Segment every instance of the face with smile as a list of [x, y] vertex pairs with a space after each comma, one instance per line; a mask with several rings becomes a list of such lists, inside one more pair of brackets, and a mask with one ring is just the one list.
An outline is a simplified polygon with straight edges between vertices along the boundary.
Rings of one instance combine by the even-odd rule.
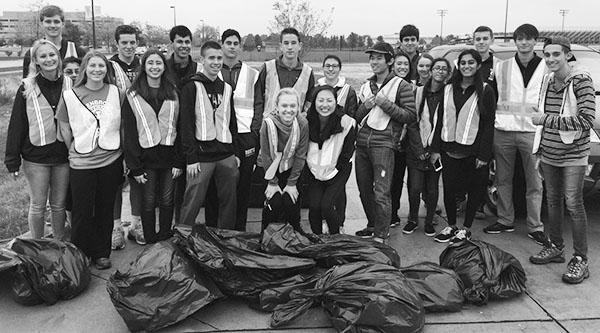
[[397, 76], [398, 76], [403, 79], [407, 77], [410, 71], [410, 63], [409, 59], [404, 56], [399, 56], [394, 59], [394, 62], [393, 69]]
[[227, 37], [223, 42], [223, 48], [224, 56], [229, 59], [236, 59], [241, 51], [241, 47], [240, 40], [234, 35]]
[[79, 68], [80, 68], [79, 64], [73, 62], [66, 64], [66, 65], [63, 70], [63, 74], [68, 77], [69, 77], [75, 82], [79, 73]]
[[64, 23], [59, 15], [56, 15], [51, 17], [47, 17], [45, 16], [41, 23], [45, 33], [46, 37], [51, 38], [57, 38], [62, 35], [62, 31], [64, 27]]
[[325, 76], [327, 80], [334, 81], [338, 82], [337, 81], [341, 70], [340, 65], [336, 59], [330, 58], [325, 61], [325, 62], [323, 66], [324, 77]]
[[[374, 74], [378, 75], [386, 73], [389, 69], [389, 63], [386, 62], [384, 54], [373, 52], [369, 54], [369, 63]], [[390, 62], [392, 61], [391, 59]]]
[[337, 102], [335, 97], [331, 90], [321, 90], [317, 95], [315, 101], [315, 108], [318, 114], [323, 117], [327, 117], [334, 113], [336, 108], [336, 104]]
[[493, 42], [493, 37], [492, 37], [490, 32], [488, 31], [484, 31], [480, 32], [475, 32], [473, 36], [473, 43], [478, 53], [483, 54], [481, 55], [488, 53], [491, 45]]
[[102, 58], [94, 56], [90, 58], [86, 67], [86, 72], [87, 80], [94, 83], [103, 82], [105, 76], [107, 72], [107, 65]]
[[58, 68], [59, 56], [53, 47], [47, 44], [44, 44], [39, 47], [36, 52], [35, 57], [35, 61], [39, 68], [41, 72], [45, 74], [56, 73]]
[[165, 70], [165, 65], [161, 57], [156, 54], [152, 54], [146, 59], [145, 66], [145, 70], [148, 78], [155, 79], [160, 79]]
[[435, 63], [434, 63], [432, 67], [432, 80], [437, 82], [440, 83], [444, 83], [449, 73], [449, 68], [447, 64], [443, 61], [439, 61]]
[[477, 72], [477, 71], [480, 67], [480, 66], [471, 54], [465, 54], [460, 60], [458, 64], [459, 68], [459, 70], [463, 76], [465, 78], [474, 77], [474, 76]]
[[126, 59], [132, 59], [135, 54], [135, 51], [137, 47], [138, 43], [137, 39], [135, 34], [121, 34], [118, 41], [117, 45], [118, 49], [118, 52], [120, 56]]
[[426, 81], [431, 75], [431, 68], [432, 62], [429, 58], [422, 57], [418, 62], [417, 67], [417, 71], [419, 75], [422, 82]]
[[172, 46], [175, 57], [181, 59], [185, 59], [189, 56], [191, 49], [192, 43], [191, 36], [182, 37], [176, 34], [174, 40], [173, 38]]
[[299, 104], [297, 96], [290, 94], [283, 94], [279, 96], [277, 104], [277, 113], [280, 119], [284, 124], [288, 125], [292, 123], [298, 113]]
[[549, 70], [553, 72], [557, 72], [562, 69], [568, 67], [568, 61], [571, 57], [571, 52], [565, 52], [562, 45], [556, 44], [549, 44], [544, 47], [543, 55], [545, 59], [546, 64]]
[[404, 36], [401, 41], [401, 46], [404, 51], [405, 52], [410, 55], [414, 54], [417, 50], [418, 42], [418, 40], [416, 36]]
[[203, 66], [205, 74], [210, 78], [216, 78], [219, 72], [221, 71], [223, 63], [223, 51], [220, 49], [207, 48], [204, 53], [201, 57], [201, 62]]
[[281, 38], [280, 49], [285, 59], [290, 60], [294, 60], [298, 58], [298, 55], [301, 48], [301, 44], [298, 38], [295, 34], [284, 34]]
[[518, 52], [522, 54], [527, 54], [533, 52], [534, 47], [536, 44], [536, 39], [524, 36], [519, 36], [515, 41], [515, 43], [517, 47]]

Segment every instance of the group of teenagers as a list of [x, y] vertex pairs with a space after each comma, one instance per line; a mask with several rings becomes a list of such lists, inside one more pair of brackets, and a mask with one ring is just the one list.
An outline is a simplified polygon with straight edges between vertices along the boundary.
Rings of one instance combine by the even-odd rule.
[[[495, 157], [499, 197], [497, 222], [483, 229], [487, 233], [513, 232], [512, 178], [517, 150], [522, 157], [527, 183], [529, 237], [544, 247], [529, 259], [534, 263], [565, 262], [562, 228], [564, 199], [573, 220], [574, 253], [562, 280], [576, 284], [588, 277], [586, 232], [587, 221], [582, 197], [583, 179], [589, 153], [589, 133], [595, 118], [594, 89], [589, 72], [569, 62], [574, 59], [566, 37], [546, 38], [542, 58], [532, 51], [540, 35], [535, 27], [526, 23], [514, 30], [515, 56], [501, 62], [489, 51], [494, 38], [491, 28], [479, 26], [472, 35], [475, 48], [461, 52], [455, 63], [418, 52], [419, 30], [411, 24], [401, 28], [399, 50], [382, 41], [366, 51], [373, 75], [356, 92], [341, 74], [342, 62], [335, 54], [326, 56], [322, 64], [324, 77], [315, 80], [312, 68], [300, 60], [301, 36], [295, 28], [286, 28], [280, 33], [280, 55], [257, 70], [240, 61], [242, 38], [235, 29], [224, 30], [220, 40], [203, 43], [198, 63], [191, 58], [192, 32], [185, 26], [174, 26], [169, 33], [173, 54], [168, 58], [154, 48], [137, 58], [138, 30], [125, 24], [115, 30], [118, 53], [109, 59], [96, 49], [86, 52], [61, 36], [65, 18], [60, 7], [48, 6], [39, 11], [45, 38], [37, 41], [24, 58], [24, 80], [17, 93], [9, 125], [5, 165], [16, 178], [21, 167], [29, 185], [30, 203], [28, 219], [33, 239], [44, 236], [44, 212], [49, 201], [54, 238], [64, 239], [65, 220], [71, 221], [71, 241], [90, 257], [98, 269], [110, 268], [110, 251], [124, 247], [124, 223], [120, 219], [123, 187], [129, 183], [133, 222], [128, 235], [142, 245], [170, 238], [173, 224], [194, 225], [204, 204], [206, 225], [226, 229], [245, 230], [253, 177], [264, 180], [263, 230], [270, 223], [287, 222], [304, 235], [322, 234], [324, 219], [331, 234], [343, 232], [346, 206], [346, 185], [354, 165], [360, 197], [369, 224], [355, 235], [385, 243], [391, 228], [401, 224], [397, 215], [406, 168], [410, 213], [402, 231], [408, 235], [418, 228], [420, 200], [427, 206], [423, 232], [439, 242], [457, 242], [471, 238], [470, 227], [483, 205], [488, 179], [489, 162]], [[440, 174], [448, 225], [437, 233], [435, 229]], [[546, 235], [541, 220], [542, 176], [545, 180], [549, 212]], [[310, 231], [303, 230], [300, 223], [301, 201], [308, 201]], [[462, 227], [457, 227], [457, 201], [467, 200]]]

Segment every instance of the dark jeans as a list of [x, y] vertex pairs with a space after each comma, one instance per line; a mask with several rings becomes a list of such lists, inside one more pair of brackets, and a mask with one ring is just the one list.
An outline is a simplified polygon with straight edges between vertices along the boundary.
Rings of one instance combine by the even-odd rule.
[[394, 168], [394, 152], [392, 148], [378, 147], [365, 147], [359, 146], [356, 151], [355, 162], [357, 183], [360, 195], [360, 198], [368, 220], [367, 227], [374, 227], [374, 232], [375, 236], [384, 239], [388, 237], [391, 217], [391, 211], [392, 207], [390, 190], [392, 185], [392, 176]]
[[78, 247], [93, 260], [109, 257], [111, 252], [111, 240], [113, 225], [113, 210], [118, 186], [122, 179], [123, 171], [123, 162], [121, 156], [116, 161], [109, 165], [94, 169], [70, 169], [70, 182], [73, 198], [72, 225], [71, 242]]
[[175, 224], [181, 224], [181, 209], [183, 202], [187, 181], [186, 180], [186, 170], [184, 167], [182, 176], [175, 179], [174, 188], [174, 216]]
[[325, 181], [316, 180], [310, 171], [309, 174], [308, 197], [309, 203], [309, 219], [312, 231], [316, 234], [322, 234], [322, 219], [325, 218], [327, 222], [330, 234], [339, 234], [339, 229], [343, 223], [343, 219], [344, 215], [339, 204], [340, 197], [345, 191], [345, 186], [349, 178], [351, 171], [351, 162], [340, 171], [332, 179]]
[[142, 191], [143, 193], [142, 185], [133, 179], [125, 176], [119, 183], [116, 194], [114, 210], [113, 219], [120, 219], [122, 214], [122, 203], [123, 197], [122, 193], [125, 186], [125, 182], [129, 182], [129, 186], [130, 190], [129, 195], [131, 211], [131, 216], [141, 216], [142, 206]]
[[[301, 185], [297, 184], [299, 195], [295, 204], [287, 193], [276, 193], [271, 199], [266, 200], [262, 215], [262, 231], [271, 223], [289, 223], [297, 232], [302, 232], [300, 225], [300, 214], [302, 195]], [[277, 172], [276, 175], [278, 178], [278, 186], [282, 189], [286, 187], [291, 170], [288, 170], [282, 173]]]
[[436, 208], [439, 194], [439, 186], [438, 188], [440, 172], [436, 172], [433, 170], [422, 170], [418, 168], [410, 167], [408, 169], [409, 205], [409, 221], [418, 222], [418, 216], [421, 192], [423, 193], [427, 211], [425, 220], [425, 224], [432, 223]]
[[471, 227], [477, 210], [481, 202], [485, 198], [486, 188], [488, 177], [488, 168], [487, 166], [476, 169], [476, 156], [470, 156], [459, 159], [452, 158], [443, 152], [441, 153], [443, 166], [442, 173], [444, 192], [444, 203], [448, 219], [448, 224], [453, 226], [456, 225], [456, 195], [461, 192], [466, 192], [468, 196], [464, 222], [463, 226], [467, 228]]
[[[142, 211], [141, 218], [145, 240], [148, 244], [168, 239], [171, 235], [171, 225], [173, 217], [173, 204], [174, 182], [172, 178], [172, 168], [164, 168], [162, 169], [146, 169], [147, 178], [147, 182], [142, 185]], [[156, 221], [156, 215], [155, 206], [157, 201], [159, 205], [159, 231], [157, 234], [155, 225]]]
[[394, 167], [392, 185], [391, 189], [392, 211], [390, 223], [395, 219], [399, 219], [398, 215], [398, 211], [400, 207], [400, 201], [402, 192], [405, 173], [407, 166], [406, 153], [402, 152], [394, 151]]
[[545, 181], [548, 210], [548, 227], [546, 231], [552, 243], [560, 248], [564, 247], [564, 242], [562, 234], [562, 229], [564, 213], [564, 203], [565, 201], [572, 220], [573, 237], [574, 255], [580, 256], [587, 260], [588, 245], [587, 247], [587, 218], [583, 198], [583, 191], [584, 179], [586, 168], [585, 166], [577, 166], [557, 167], [542, 162], [541, 164]]

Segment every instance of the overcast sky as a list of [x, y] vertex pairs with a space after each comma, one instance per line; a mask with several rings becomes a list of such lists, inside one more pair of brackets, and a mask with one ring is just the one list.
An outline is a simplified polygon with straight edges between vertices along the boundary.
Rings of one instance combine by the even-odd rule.
[[[322, 10], [326, 17], [334, 7], [332, 15], [333, 22], [327, 34], [347, 35], [351, 32], [375, 36], [396, 34], [404, 24], [414, 23], [420, 30], [422, 36], [433, 36], [440, 33], [440, 17], [436, 11], [444, 8], [448, 11], [444, 19], [443, 35], [451, 34], [459, 35], [470, 33], [479, 25], [488, 25], [495, 31], [504, 31], [506, 0], [414, 0], [410, 1], [392, 0], [317, 0], [310, 1], [314, 9]], [[275, 0], [159, 0], [94, 0], [94, 6], [101, 6], [101, 14], [124, 18], [126, 24], [134, 20], [170, 28], [173, 24], [173, 10], [169, 6], [175, 6], [177, 24], [185, 24], [193, 30], [201, 24], [201, 18], [208, 25], [219, 27], [221, 31], [228, 28], [235, 28], [243, 35], [268, 33], [268, 26], [274, 15], [272, 7]], [[570, 10], [565, 19], [565, 28], [578, 29], [600, 29], [600, 0], [509, 0], [508, 19], [508, 32], [523, 23], [532, 23], [540, 29], [560, 29], [562, 20], [559, 10], [564, 9]], [[91, 0], [62, 0], [55, 2], [66, 11], [84, 10], [84, 6], [91, 4]], [[1, 10], [22, 10], [35, 0], [3, 1]]]

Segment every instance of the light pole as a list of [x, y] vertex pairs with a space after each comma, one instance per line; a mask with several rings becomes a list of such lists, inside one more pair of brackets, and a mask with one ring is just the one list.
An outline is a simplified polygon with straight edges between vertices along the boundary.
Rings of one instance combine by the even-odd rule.
[[173, 25], [175, 26], [177, 25], [176, 22], [176, 8], [175, 6], [171, 6], [169, 7], [173, 9], [173, 23], [174, 21]]
[[508, 10], [508, 6], [509, 2], [510, 1], [506, 0], [505, 18], [504, 33], [504, 40], [506, 40], [507, 28], [507, 24]]
[[205, 30], [204, 21], [205, 20], [201, 19], [202, 24], [201, 37], [202, 43], [204, 43], [205, 35]]
[[562, 24], [561, 31], [564, 31], [564, 22], [566, 14], [568, 14], [569, 10], [565, 9], [561, 9], [560, 11], [559, 9], [559, 14], [562, 15]]
[[444, 44], [443, 43], [443, 19], [446, 14], [447, 14], [448, 10], [442, 9], [437, 11], [438, 15], [442, 16], [441, 17], [441, 21], [440, 36], [440, 45]]
[[96, 49], [96, 40], [95, 27], [95, 23], [94, 4], [94, 0], [91, 0], [91, 7], [92, 25], [92, 36], [93, 48]]

